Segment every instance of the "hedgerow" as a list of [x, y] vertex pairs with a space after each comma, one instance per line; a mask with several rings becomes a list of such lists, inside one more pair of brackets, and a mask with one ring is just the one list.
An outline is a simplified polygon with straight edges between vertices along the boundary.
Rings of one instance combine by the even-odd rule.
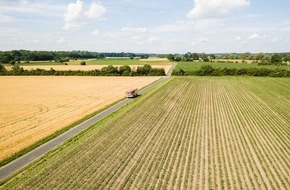
[[205, 65], [200, 68], [200, 69], [193, 71], [186, 71], [182, 69], [176, 70], [173, 71], [172, 75], [179, 76], [238, 76], [242, 75], [249, 76], [258, 76], [279, 77], [290, 77], [290, 70], [288, 70], [281, 68], [270, 69], [266, 68], [239, 68], [241, 69], [235, 68], [226, 68], [228, 67], [222, 68], [214, 68], [210, 65]]
[[26, 76], [31, 75], [44, 75], [65, 76], [161, 76], [165, 75], [165, 73], [164, 68], [153, 68], [149, 65], [145, 64], [144, 66], [138, 67], [136, 71], [130, 70], [132, 69], [128, 66], [121, 66], [120, 68], [112, 66], [103, 67], [102, 69], [97, 69], [88, 71], [80, 70], [64, 70], [66, 71], [55, 70], [52, 68], [49, 70], [41, 69], [37, 68], [39, 69], [26, 70], [21, 67], [18, 65], [14, 65], [11, 70], [6, 70], [5, 67], [0, 64], [0, 75], [22, 75]]

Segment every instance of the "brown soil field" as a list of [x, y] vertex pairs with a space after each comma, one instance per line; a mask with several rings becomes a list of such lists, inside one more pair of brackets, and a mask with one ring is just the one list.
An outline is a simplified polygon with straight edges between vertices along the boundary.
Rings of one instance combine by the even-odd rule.
[[[98, 69], [100, 69], [107, 66], [105, 65], [87, 65], [83, 66], [79, 65], [45, 65], [43, 66], [20, 66], [22, 67], [26, 70], [37, 69], [37, 68], [42, 69], [49, 70], [52, 68], [55, 70], [61, 70], [59, 71], [70, 70], [81, 70], [88, 71]], [[152, 68], [164, 68], [166, 74], [169, 71], [172, 65], [171, 64], [169, 65], [151, 65]], [[128, 65], [132, 68], [130, 69], [136, 70], [138, 66], [144, 66], [142, 65]], [[7, 69], [11, 69], [13, 67], [9, 66], [8, 65]], [[115, 65], [115, 67], [120, 67], [120, 65]]]
[[125, 91], [130, 88], [141, 88], [159, 79], [161, 77], [66, 77], [44, 76], [31, 76], [27, 77], [11, 76], [7, 77], [0, 77], [0, 140], [0, 161], [46, 137], [80, 119], [87, 115], [96, 111], [120, 99], [125, 97]]

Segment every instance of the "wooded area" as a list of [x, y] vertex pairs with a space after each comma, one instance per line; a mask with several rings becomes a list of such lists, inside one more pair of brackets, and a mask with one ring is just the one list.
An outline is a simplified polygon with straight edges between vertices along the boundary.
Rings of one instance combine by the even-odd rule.
[[208, 61], [211, 59], [229, 59], [252, 60], [257, 60], [269, 62], [285, 62], [290, 61], [290, 52], [280, 53], [262, 53], [264, 52], [256, 53], [252, 53], [248, 52], [244, 53], [213, 53], [209, 54], [203, 53], [194, 53], [188, 52], [184, 54], [166, 54], [168, 55], [161, 54], [129, 53], [122, 52], [118, 53], [110, 52], [112, 53], [105, 53], [85, 51], [40, 51], [18, 50], [12, 50], [10, 51], [0, 51], [0, 63], [7, 63], [14, 64], [20, 61], [45, 61], [54, 60], [58, 62], [62, 62], [71, 59], [102, 59], [108, 57], [126, 57], [133, 58], [138, 57], [142, 59], [146, 59], [150, 57], [148, 56], [167, 57], [171, 61], [186, 61], [201, 60]]
[[148, 58], [149, 56], [148, 54], [144, 54], [124, 53], [125, 52], [117, 53], [101, 53], [97, 52], [81, 51], [39, 51], [19, 50], [14, 50], [10, 51], [0, 51], [0, 63], [9, 63], [14, 64], [20, 61], [45, 61], [54, 60], [59, 62], [71, 59], [90, 59], [88, 58], [102, 59], [106, 57], [128, 57], [133, 58], [137, 56], [141, 58]]

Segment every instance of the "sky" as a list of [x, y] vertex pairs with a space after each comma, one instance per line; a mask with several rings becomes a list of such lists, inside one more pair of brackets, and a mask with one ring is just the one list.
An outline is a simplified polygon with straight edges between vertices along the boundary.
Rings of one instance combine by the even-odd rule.
[[145, 53], [184, 53], [188, 52], [207, 53], [237, 53], [250, 52], [254, 53], [263, 52], [290, 52], [290, 0], [95, 0], [0, 0], [0, 51], [25, 49], [30, 50], [60, 51], [81, 50], [100, 52], [122, 52]]

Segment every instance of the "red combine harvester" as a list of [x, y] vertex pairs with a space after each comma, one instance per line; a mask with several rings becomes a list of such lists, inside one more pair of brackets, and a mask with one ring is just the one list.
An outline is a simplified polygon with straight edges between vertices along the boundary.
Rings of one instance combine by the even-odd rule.
[[137, 89], [131, 89], [127, 91], [126, 92], [127, 98], [133, 98], [137, 96], [138, 94], [137, 93]]

